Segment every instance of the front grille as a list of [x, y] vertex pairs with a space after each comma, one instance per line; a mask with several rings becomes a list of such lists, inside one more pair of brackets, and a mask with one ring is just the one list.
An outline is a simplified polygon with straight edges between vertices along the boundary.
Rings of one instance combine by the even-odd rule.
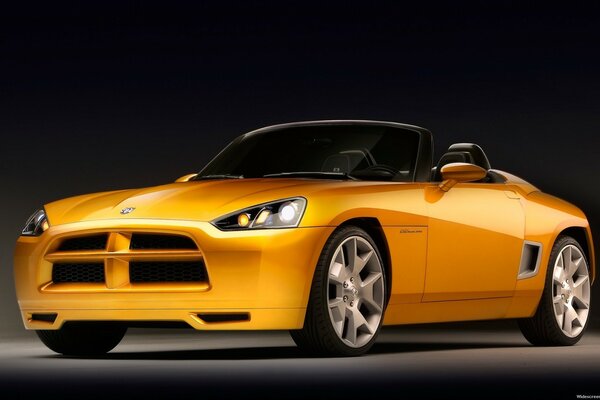
[[91, 250], [104, 250], [107, 244], [108, 236], [107, 234], [101, 234], [99, 235], [85, 236], [70, 238], [63, 241], [58, 248], [58, 251], [68, 251]]
[[202, 282], [206, 281], [206, 270], [203, 261], [181, 262], [172, 261], [160, 262], [130, 262], [129, 266], [130, 278], [130, 283], [166, 282]]
[[[44, 257], [47, 262], [44, 267], [53, 280], [41, 290], [48, 291], [96, 291], [100, 290], [137, 291], [161, 291], [168, 289], [179, 291], [187, 291], [192, 287], [198, 291], [209, 290], [209, 279], [203, 255], [195, 241], [183, 232], [170, 233], [126, 230], [121, 231], [111, 230], [110, 232], [94, 233], [78, 232], [69, 237], [60, 237], [57, 242], [51, 243]], [[84, 285], [97, 282], [102, 285]], [[60, 284], [73, 284], [68, 287]]]
[[53, 265], [52, 274], [52, 279], [53, 283], [103, 283], [105, 280], [104, 263], [58, 263]]
[[191, 238], [185, 236], [156, 234], [134, 233], [132, 236], [130, 244], [130, 249], [134, 250], [153, 249], [197, 249], [197, 246]]

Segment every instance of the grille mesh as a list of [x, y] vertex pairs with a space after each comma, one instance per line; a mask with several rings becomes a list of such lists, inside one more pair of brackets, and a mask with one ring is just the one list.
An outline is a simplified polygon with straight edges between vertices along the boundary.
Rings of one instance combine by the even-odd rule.
[[85, 236], [66, 239], [60, 245], [58, 249], [60, 251], [67, 251], [90, 250], [104, 250], [107, 244], [108, 236], [107, 234], [101, 234], [99, 235]]
[[206, 281], [206, 270], [203, 262], [199, 261], [187, 262], [130, 262], [130, 280], [132, 283], [155, 282], [202, 282]]
[[52, 274], [52, 281], [55, 283], [93, 283], [97, 282], [102, 283], [105, 281], [104, 263], [58, 263], [53, 265]]
[[136, 250], [141, 249], [197, 249], [197, 247], [193, 240], [185, 236], [153, 234], [149, 234], [133, 233], [130, 244], [130, 249]]

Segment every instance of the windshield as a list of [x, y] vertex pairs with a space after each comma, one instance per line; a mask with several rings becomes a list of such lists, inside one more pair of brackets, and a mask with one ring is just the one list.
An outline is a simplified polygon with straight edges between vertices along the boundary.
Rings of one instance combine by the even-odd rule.
[[387, 126], [371, 125], [319, 125], [315, 126], [294, 126], [242, 136], [236, 139], [201, 171], [195, 179], [211, 179], [277, 177], [303, 177], [307, 178], [412, 181], [414, 176], [414, 172], [419, 141], [419, 133], [411, 130]]

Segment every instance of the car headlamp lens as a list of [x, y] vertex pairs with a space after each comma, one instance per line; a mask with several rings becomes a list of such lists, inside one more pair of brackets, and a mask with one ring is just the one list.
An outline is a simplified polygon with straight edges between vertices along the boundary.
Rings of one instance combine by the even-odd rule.
[[250, 222], [250, 218], [249, 214], [245, 213], [241, 213], [238, 217], [238, 225], [241, 227], [246, 227], [248, 226]]
[[297, 227], [303, 215], [306, 205], [306, 200], [303, 198], [291, 198], [258, 205], [232, 213], [212, 221], [213, 225], [222, 230], [236, 230], [257, 229]]
[[45, 211], [42, 209], [35, 212], [27, 221], [21, 233], [22, 235], [27, 236], [40, 236], [43, 232], [49, 228], [49, 223]]
[[280, 206], [278, 214], [281, 221], [285, 223], [288, 223], [294, 219], [297, 213], [297, 206], [295, 203], [291, 202], [286, 202]]

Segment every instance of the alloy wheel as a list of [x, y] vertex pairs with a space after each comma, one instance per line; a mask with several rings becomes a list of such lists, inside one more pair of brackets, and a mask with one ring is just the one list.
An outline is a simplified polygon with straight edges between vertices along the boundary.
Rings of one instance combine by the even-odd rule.
[[349, 236], [337, 247], [329, 267], [328, 290], [328, 307], [330, 320], [337, 335], [346, 345], [355, 348], [361, 347], [368, 343], [376, 333], [383, 314], [384, 304], [384, 283], [382, 263], [376, 251], [369, 241], [359, 236]]

